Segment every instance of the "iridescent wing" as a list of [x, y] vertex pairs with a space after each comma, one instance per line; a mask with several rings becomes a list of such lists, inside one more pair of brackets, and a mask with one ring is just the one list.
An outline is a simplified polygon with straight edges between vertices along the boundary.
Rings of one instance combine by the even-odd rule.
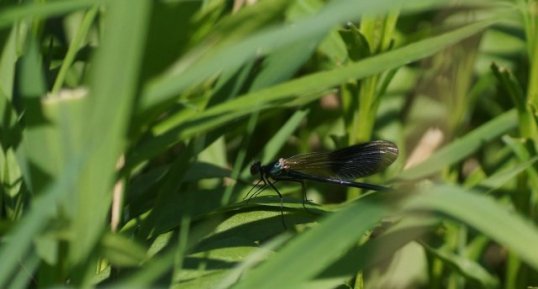
[[387, 141], [378, 140], [355, 145], [337, 150], [332, 152], [322, 153], [312, 153], [297, 155], [283, 160], [286, 169], [304, 174], [315, 176], [335, 179], [352, 180], [361, 177], [372, 175], [383, 170], [395, 161], [398, 155], [398, 149], [396, 145]]

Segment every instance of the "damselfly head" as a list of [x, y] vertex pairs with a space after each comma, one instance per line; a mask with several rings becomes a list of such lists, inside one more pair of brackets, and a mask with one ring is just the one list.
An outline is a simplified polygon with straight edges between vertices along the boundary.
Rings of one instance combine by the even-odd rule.
[[259, 161], [257, 161], [253, 163], [250, 168], [250, 171], [252, 175], [258, 175], [261, 169], [261, 162]]

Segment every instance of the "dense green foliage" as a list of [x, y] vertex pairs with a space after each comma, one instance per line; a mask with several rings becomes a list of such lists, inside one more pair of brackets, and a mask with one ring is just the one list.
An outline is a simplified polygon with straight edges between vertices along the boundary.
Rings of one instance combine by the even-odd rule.
[[[538, 125], [538, 0], [473, 1], [397, 0], [261, 0], [251, 6], [238, 1], [125, 0], [35, 1], [0, 1], [0, 288], [517, 288], [538, 287]], [[363, 181], [394, 187], [392, 192], [372, 192], [307, 182], [309, 205], [305, 212], [299, 185], [279, 181], [277, 185], [285, 195], [283, 211], [287, 229], [282, 226], [280, 201], [271, 189], [247, 201], [242, 200], [254, 182], [248, 167], [255, 159], [266, 163], [279, 157], [312, 151], [327, 151], [374, 139], [390, 140], [400, 147], [399, 159], [385, 171]]]

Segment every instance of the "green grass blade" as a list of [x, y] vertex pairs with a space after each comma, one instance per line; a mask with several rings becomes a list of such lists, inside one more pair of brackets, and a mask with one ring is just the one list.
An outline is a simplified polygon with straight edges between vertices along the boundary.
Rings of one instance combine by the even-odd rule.
[[483, 146], [483, 144], [499, 137], [508, 131], [517, 127], [517, 118], [516, 111], [513, 109], [488, 122], [459, 139], [442, 148], [425, 161], [416, 166], [402, 172], [399, 176], [400, 179], [410, 180], [428, 176], [448, 166], [456, 163], [460, 161]]
[[88, 33], [98, 12], [98, 8], [94, 7], [87, 11], [74, 38], [70, 44], [67, 52], [63, 61], [52, 89], [52, 93], [58, 93], [64, 83], [68, 70], [72, 65], [75, 60], [76, 54], [83, 45], [87, 40], [86, 39]]
[[[471, 24], [437, 36], [431, 37], [385, 53], [330, 71], [317, 73], [264, 89], [250, 93], [238, 98], [210, 108], [193, 116], [189, 119], [176, 124], [175, 128], [142, 144], [137, 150], [137, 154], [132, 160], [133, 165], [140, 162], [178, 141], [192, 136], [224, 125], [243, 116], [259, 111], [280, 106], [285, 103], [293, 102], [297, 105], [304, 104], [321, 97], [321, 92], [328, 90], [334, 86], [352, 79], [358, 79], [392, 69], [411, 62], [427, 57], [484, 29], [495, 22], [493, 21], [485, 21]], [[312, 94], [315, 97], [304, 97]]]
[[372, 228], [389, 209], [375, 198], [364, 198], [344, 209], [331, 215], [316, 227], [294, 239], [277, 254], [254, 270], [232, 288], [238, 289], [249, 288], [294, 288], [313, 277], [333, 262], [355, 244], [366, 231]]
[[446, 215], [474, 228], [507, 248], [518, 255], [523, 260], [535, 269], [538, 269], [538, 252], [535, 248], [535, 244], [538, 244], [538, 229], [528, 221], [517, 215], [507, 209], [502, 207], [489, 197], [481, 195], [453, 186], [443, 185], [445, 186], [435, 186], [422, 190], [422, 193], [408, 200], [408, 202], [403, 207], [412, 212], [436, 211]]
[[[0, 46], [2, 52], [0, 55], [0, 90], [2, 114], [7, 115], [1, 119], [12, 120], [16, 117], [10, 117], [9, 102], [8, 100], [12, 100], [13, 94], [13, 87], [15, 84], [15, 80], [16, 74], [15, 70], [18, 59], [17, 44], [17, 28], [13, 28], [8, 31], [6, 31], [3, 40], [4, 43]], [[6, 123], [5, 126], [10, 126], [10, 123]], [[2, 37], [1, 33], [0, 37]]]
[[105, 288], [112, 289], [137, 288], [155, 288], [150, 286], [157, 279], [163, 275], [170, 270], [174, 262], [175, 255], [170, 252], [161, 256], [152, 258], [149, 262], [145, 263], [143, 269], [136, 273], [131, 276], [127, 277], [125, 280], [121, 280], [112, 284]]
[[0, 266], [0, 288], [10, 288], [7, 285], [12, 274], [19, 267], [19, 263], [29, 251], [33, 243], [34, 237], [40, 233], [48, 224], [48, 222], [56, 213], [57, 204], [71, 192], [74, 190], [83, 162], [83, 158], [76, 158], [71, 160], [70, 164], [66, 168], [60, 179], [55, 182], [38, 197], [33, 200], [33, 206], [29, 211], [13, 230], [5, 238], [6, 240], [0, 248], [0, 257], [2, 260], [2, 266]]
[[479, 264], [462, 256], [453, 253], [446, 250], [436, 249], [426, 245], [423, 245], [430, 253], [441, 260], [466, 278], [480, 284], [482, 288], [497, 288], [499, 284], [499, 280], [493, 276], [487, 271]]
[[[418, 217], [410, 216], [406, 216], [385, 232], [378, 236], [369, 240], [363, 245], [356, 247], [351, 250], [316, 277], [312, 282], [325, 282], [322, 280], [337, 281], [343, 282], [357, 272], [371, 267], [392, 257], [397, 251], [418, 238], [440, 221], [435, 218], [426, 218], [423, 216]], [[320, 287], [323, 288], [334, 288], [332, 287]]]
[[282, 234], [270, 241], [261, 248], [257, 250], [249, 255], [237, 266], [229, 271], [226, 276], [219, 282], [215, 289], [225, 289], [230, 287], [239, 280], [240, 276], [263, 260], [264, 260], [276, 249], [282, 246], [286, 242], [291, 238], [291, 234]]
[[538, 155], [532, 158], [513, 167], [509, 169], [498, 172], [484, 180], [479, 183], [478, 187], [482, 188], [486, 188], [490, 191], [499, 188], [506, 183], [514, 179], [518, 175], [524, 171], [528, 169], [538, 161]]
[[61, 1], [53, 1], [44, 3], [38, 2], [30, 4], [22, 5], [7, 9], [3, 8], [0, 12], [0, 28], [3, 28], [12, 24], [17, 21], [32, 17], [48, 17], [61, 15], [73, 11], [83, 9], [106, 2], [101, 0], [79, 0], [75, 1], [67, 0]]
[[23, 270], [19, 270], [16, 274], [13, 281], [8, 288], [12, 289], [18, 289], [29, 288], [32, 281], [35, 281], [34, 276], [35, 272], [39, 265], [41, 260], [37, 255], [30, 255], [25, 260], [21, 262], [21, 268], [25, 268]]
[[292, 134], [297, 128], [308, 114], [308, 110], [300, 110], [295, 112], [276, 134], [272, 137], [270, 141], [266, 144], [262, 153], [261, 159], [262, 163], [266, 163], [275, 159], [279, 151]]
[[73, 224], [73, 239], [70, 247], [69, 256], [70, 261], [75, 264], [87, 259], [89, 254], [96, 244], [106, 225], [107, 213], [111, 199], [110, 194], [116, 171], [116, 164], [121, 153], [125, 148], [127, 129], [132, 105], [135, 98], [138, 81], [139, 69], [149, 14], [149, 0], [130, 1], [126, 0], [112, 1], [107, 10], [106, 24], [107, 28], [100, 47], [95, 56], [95, 62], [93, 67], [87, 115], [88, 119], [86, 129], [87, 144], [91, 149], [92, 154], [81, 181], [75, 206], [76, 214]]
[[[269, 51], [285, 46], [297, 41], [310, 38], [321, 33], [326, 33], [334, 26], [346, 21], [351, 21], [365, 14], [373, 14], [386, 12], [396, 5], [402, 5], [402, 11], [410, 11], [426, 3], [422, 8], [432, 7], [435, 3], [439, 4], [444, 1], [414, 1], [392, 0], [364, 1], [352, 0], [342, 0], [327, 5], [316, 15], [308, 18], [293, 25], [284, 25], [264, 31], [242, 41], [215, 51], [206, 52], [211, 56], [204, 58], [195, 64], [189, 63], [193, 60], [189, 58], [175, 65], [183, 69], [173, 69], [171, 74], [166, 75], [150, 84], [145, 90], [141, 104], [142, 111], [164, 103], [188, 88], [205, 81], [219, 71], [236, 68], [257, 55], [260, 50]], [[422, 52], [418, 48], [417, 53]]]

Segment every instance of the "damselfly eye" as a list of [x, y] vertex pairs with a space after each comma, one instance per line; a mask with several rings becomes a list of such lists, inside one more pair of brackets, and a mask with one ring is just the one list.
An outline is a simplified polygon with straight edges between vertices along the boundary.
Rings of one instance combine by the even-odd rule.
[[256, 161], [258, 162], [253, 163], [250, 168], [250, 171], [252, 175], [256, 175], [259, 174], [260, 169], [261, 165], [260, 161]]

